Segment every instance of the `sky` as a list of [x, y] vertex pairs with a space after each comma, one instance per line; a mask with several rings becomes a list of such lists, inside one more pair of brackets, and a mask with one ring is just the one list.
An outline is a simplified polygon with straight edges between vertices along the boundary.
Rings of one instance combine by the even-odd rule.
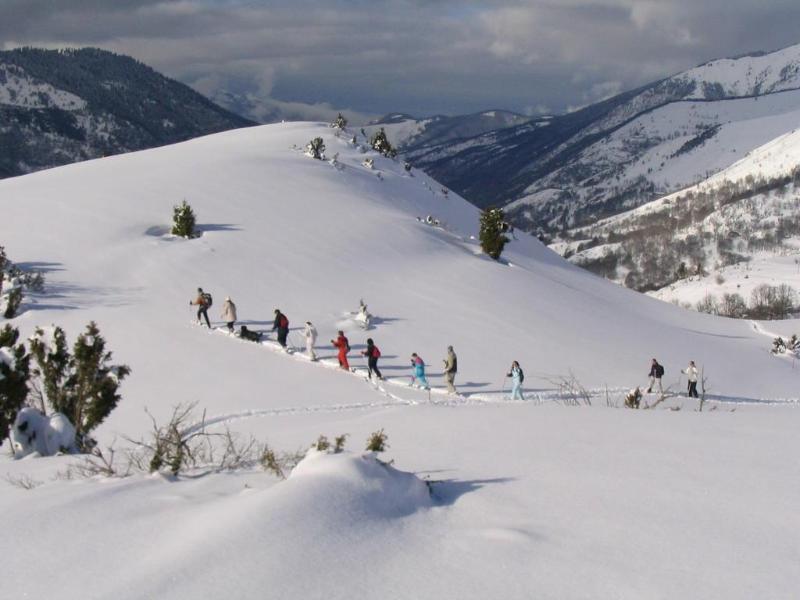
[[323, 118], [339, 109], [356, 118], [403, 112], [417, 116], [465, 114], [498, 107], [532, 115], [565, 112], [714, 59], [800, 43], [800, 2], [793, 0], [563, 0], [496, 1], [492, 0], [187, 0], [0, 0], [0, 48], [8, 49], [24, 45], [51, 47], [96, 46], [134, 57], [214, 98], [222, 91], [251, 95], [264, 105]]

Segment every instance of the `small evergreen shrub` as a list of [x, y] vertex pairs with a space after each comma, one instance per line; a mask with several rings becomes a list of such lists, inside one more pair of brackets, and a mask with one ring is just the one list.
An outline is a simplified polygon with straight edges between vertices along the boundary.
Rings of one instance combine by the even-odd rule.
[[196, 218], [192, 208], [184, 199], [181, 204], [174, 207], [173, 212], [173, 226], [171, 231], [173, 235], [185, 238], [191, 238], [195, 237]]
[[384, 452], [388, 446], [387, 444], [388, 436], [383, 429], [370, 434], [367, 441], [366, 450], [372, 452]]
[[381, 127], [379, 131], [374, 134], [370, 141], [370, 146], [375, 150], [384, 156], [392, 158], [396, 156], [397, 153], [389, 141], [384, 129]]
[[345, 433], [336, 437], [334, 441], [334, 453], [339, 453], [343, 452], [346, 441], [348, 434]]
[[481, 247], [485, 253], [495, 260], [499, 259], [506, 244], [509, 240], [504, 234], [504, 214], [502, 209], [490, 207], [482, 212], [480, 219], [480, 231], [479, 236]]
[[48, 404], [53, 411], [63, 413], [75, 427], [78, 441], [85, 449], [93, 444], [88, 434], [104, 421], [121, 399], [118, 390], [121, 382], [131, 372], [127, 365], [111, 365], [112, 353], [104, 348], [106, 344], [95, 322], [90, 322], [74, 344], [72, 355], [68, 349], [65, 335], [61, 327], [56, 327], [48, 334], [39, 328], [30, 342], [31, 355], [36, 363], [32, 373], [40, 383], [41, 405]]
[[346, 118], [339, 112], [338, 115], [331, 124], [331, 128], [332, 127], [336, 129], [343, 130], [346, 128], [348, 122]]
[[22, 287], [14, 287], [4, 296], [5, 304], [5, 309], [3, 315], [6, 319], [12, 319], [17, 316], [21, 304], [23, 299]]
[[321, 160], [324, 156], [325, 146], [323, 139], [320, 137], [316, 137], [309, 142], [306, 146], [306, 154], [311, 157], [315, 159]]
[[331, 445], [327, 437], [323, 435], [320, 435], [316, 442], [311, 447], [321, 452], [326, 452], [330, 449]]

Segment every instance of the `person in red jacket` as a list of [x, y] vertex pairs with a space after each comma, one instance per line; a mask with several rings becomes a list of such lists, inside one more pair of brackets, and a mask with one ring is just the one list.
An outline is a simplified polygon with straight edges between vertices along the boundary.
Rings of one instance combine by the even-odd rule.
[[350, 370], [347, 354], [350, 350], [349, 341], [344, 335], [343, 331], [338, 331], [338, 336], [336, 340], [331, 340], [331, 342], [338, 350], [338, 360], [340, 365], [343, 369]]

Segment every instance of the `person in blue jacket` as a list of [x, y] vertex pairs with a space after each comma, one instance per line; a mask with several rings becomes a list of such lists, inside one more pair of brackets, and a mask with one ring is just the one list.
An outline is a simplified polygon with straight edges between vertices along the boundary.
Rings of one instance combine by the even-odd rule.
[[416, 381], [423, 389], [429, 390], [430, 386], [425, 375], [425, 364], [422, 358], [416, 353], [412, 353], [411, 358], [411, 363], [414, 370], [412, 377], [411, 385], [412, 387]]
[[524, 400], [521, 387], [524, 380], [524, 374], [518, 362], [513, 360], [509, 373], [506, 376], [512, 378], [512, 383], [511, 400]]

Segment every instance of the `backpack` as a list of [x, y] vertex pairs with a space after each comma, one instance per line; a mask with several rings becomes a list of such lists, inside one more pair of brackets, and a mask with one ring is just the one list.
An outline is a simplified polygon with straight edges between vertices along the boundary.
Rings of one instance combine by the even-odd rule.
[[664, 368], [661, 364], [657, 364], [656, 367], [656, 376], [659, 378], [663, 377], [665, 371]]
[[345, 337], [344, 339], [346, 351], [349, 352], [350, 352], [351, 349], [349, 344], [349, 340]]
[[281, 313], [281, 317], [279, 322], [279, 326], [282, 328], [288, 328], [289, 324], [287, 317]]
[[212, 306], [213, 304], [213, 299], [210, 293], [203, 293], [201, 296], [202, 301], [204, 306], [208, 308]]
[[380, 358], [381, 354], [379, 349], [378, 348], [378, 347], [373, 345], [372, 353], [372, 357], [376, 359]]
[[524, 373], [521, 367], [518, 367], [519, 373], [519, 379], [520, 383], [524, 382]]

